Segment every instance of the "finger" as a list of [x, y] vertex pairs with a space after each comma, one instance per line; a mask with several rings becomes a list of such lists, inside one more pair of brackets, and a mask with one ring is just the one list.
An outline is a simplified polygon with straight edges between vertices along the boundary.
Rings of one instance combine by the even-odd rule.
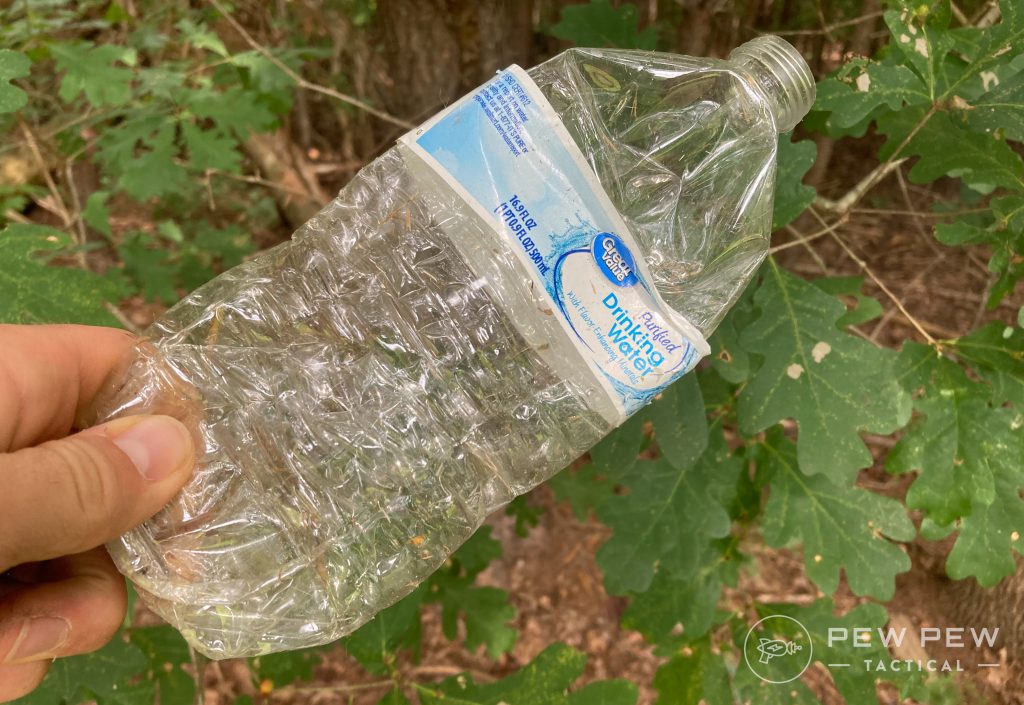
[[8, 666], [0, 664], [0, 703], [4, 703], [27, 695], [41, 684], [52, 662], [43, 660], [24, 664], [12, 665]]
[[9, 666], [90, 652], [100, 648], [110, 640], [123, 622], [127, 603], [125, 583], [104, 549], [101, 548], [52, 561], [48, 567], [54, 581], [19, 587], [0, 601], [0, 665]]
[[5, 489], [0, 495], [0, 571], [25, 562], [45, 560], [68, 554], [81, 552], [109, 541], [152, 516], [172, 498], [190, 476], [194, 461], [193, 438], [182, 424], [169, 416], [137, 416], [119, 419], [60, 440], [0, 456], [0, 475]]
[[64, 436], [70, 431], [77, 412], [84, 408], [96, 394], [107, 377], [126, 356], [137, 340], [125, 331], [108, 328], [72, 325], [0, 325], [0, 451], [12, 451], [47, 440]]

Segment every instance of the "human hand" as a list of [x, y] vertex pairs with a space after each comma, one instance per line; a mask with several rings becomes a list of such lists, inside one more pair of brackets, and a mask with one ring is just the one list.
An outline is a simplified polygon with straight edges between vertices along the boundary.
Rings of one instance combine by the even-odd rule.
[[41, 682], [53, 658], [93, 651], [109, 641], [122, 623], [126, 608], [126, 585], [102, 545], [152, 516], [174, 496], [190, 476], [195, 455], [191, 436], [181, 423], [167, 416], [135, 416], [120, 419], [70, 435], [77, 412], [88, 406], [106, 377], [134, 343], [133, 337], [119, 330], [83, 326], [0, 326], [0, 509], [0, 703], [25, 695]]

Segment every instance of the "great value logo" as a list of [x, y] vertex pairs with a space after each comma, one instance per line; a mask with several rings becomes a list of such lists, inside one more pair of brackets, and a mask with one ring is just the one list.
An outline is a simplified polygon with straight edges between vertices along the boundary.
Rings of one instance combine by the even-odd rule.
[[598, 267], [604, 276], [613, 284], [620, 287], [634, 287], [638, 282], [634, 257], [627, 246], [616, 234], [605, 232], [597, 235], [594, 239], [592, 245], [592, 252]]

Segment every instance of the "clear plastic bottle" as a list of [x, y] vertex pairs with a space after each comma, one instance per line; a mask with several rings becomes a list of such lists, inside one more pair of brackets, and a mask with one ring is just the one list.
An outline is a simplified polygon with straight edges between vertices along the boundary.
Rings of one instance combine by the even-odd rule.
[[[539, 287], [510, 242], [403, 141], [361, 170], [348, 186], [288, 242], [234, 268], [192, 293], [155, 323], [87, 420], [92, 423], [132, 413], [170, 413], [191, 423], [204, 450], [189, 486], [155, 518], [110, 545], [111, 554], [148, 603], [203, 653], [219, 659], [322, 644], [351, 632], [425, 579], [498, 507], [545, 480], [603, 437], [623, 418]], [[791, 129], [813, 103], [814, 81], [800, 55], [780, 38], [760, 37], [738, 48], [727, 61], [615, 50], [572, 49], [529, 71], [634, 239], [642, 268], [667, 314], [707, 335], [714, 328], [766, 255], [771, 219], [777, 133]]]

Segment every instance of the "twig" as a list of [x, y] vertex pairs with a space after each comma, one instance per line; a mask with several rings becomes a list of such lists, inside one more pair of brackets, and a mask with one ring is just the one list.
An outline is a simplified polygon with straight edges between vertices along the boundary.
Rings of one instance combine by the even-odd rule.
[[31, 224], [32, 221], [19, 212], [18, 212], [13, 209], [8, 209], [4, 212], [3, 217], [11, 221], [22, 224]]
[[291, 685], [280, 688], [276, 688], [270, 693], [271, 697], [278, 695], [285, 695], [297, 693], [346, 693], [377, 689], [384, 687], [392, 687], [396, 685], [396, 681], [392, 680], [386, 680], [359, 684], [325, 685]]
[[831, 236], [844, 251], [859, 267], [886, 295], [897, 307], [904, 316], [932, 347], [939, 347], [937, 342], [909, 312], [900, 300], [883, 281], [877, 277], [864, 260], [855, 253], [838, 234], [833, 226], [829, 225], [813, 207], [808, 210], [822, 225], [828, 229]]
[[211, 176], [218, 176], [237, 181], [256, 185], [260, 185], [294, 195], [304, 196], [308, 198], [310, 194], [308, 192], [286, 186], [260, 177], [247, 175], [235, 174], [217, 169], [210, 169], [205, 170], [204, 175], [207, 179]]
[[34, 135], [23, 119], [19, 115], [18, 123], [33, 156], [43, 176], [49, 190], [54, 199], [54, 205], [58, 210], [57, 214], [62, 218], [65, 227], [71, 227], [71, 219], [65, 203], [51, 175], [48, 167], [41, 153]]
[[781, 36], [800, 36], [829, 35], [835, 30], [873, 20], [883, 15], [883, 11], [875, 11], [863, 15], [859, 17], [828, 25], [821, 29], [809, 30], [801, 30], [773, 31], [770, 33]]
[[193, 705], [205, 705], [205, 674], [206, 666], [209, 661], [206, 657], [189, 645], [188, 649], [190, 658], [194, 671], [194, 678], [196, 686]]
[[[943, 262], [950, 251], [946, 250], [940, 252], [933, 258], [929, 264], [918, 272], [908, 285], [904, 288], [903, 295], [908, 294], [921, 284], [920, 283], [932, 270]], [[876, 341], [881, 332], [884, 328], [894, 316], [897, 309], [891, 307], [883, 315], [871, 332], [869, 340]]]
[[902, 169], [898, 169], [894, 172], [903, 197], [908, 210], [914, 213], [913, 220], [916, 228], [927, 244], [932, 251], [937, 253], [938, 249], [931, 234], [922, 222], [920, 216], [915, 209], [905, 180], [902, 174]]
[[792, 247], [804, 245], [829, 234], [831, 228], [836, 227], [845, 221], [841, 219], [832, 225], [809, 235], [803, 235], [791, 227], [787, 226], [788, 231], [798, 236], [797, 239], [770, 248], [768, 253], [773, 255], [781, 251], [788, 249]]
[[897, 147], [889, 158], [873, 170], [852, 189], [837, 201], [833, 201], [820, 197], [816, 198], [813, 205], [821, 209], [840, 215], [846, 213], [856, 205], [863, 197], [869, 191], [891, 172], [906, 161], [906, 157], [898, 158], [901, 153], [937, 111], [938, 103], [935, 102]]
[[219, 0], [210, 0], [210, 2], [240, 36], [245, 40], [247, 44], [266, 58], [290, 78], [301, 88], [323, 94], [362, 110], [383, 120], [407, 129], [412, 129], [415, 125], [371, 106], [358, 98], [348, 95], [329, 87], [310, 82], [294, 71], [265, 47], [257, 42], [241, 24], [226, 10]]
[[76, 257], [80, 267], [84, 270], [89, 270], [88, 262], [85, 255], [84, 247], [87, 241], [87, 233], [82, 211], [81, 203], [77, 189], [74, 183], [73, 167], [73, 162], [68, 161], [65, 165], [65, 177], [69, 190], [74, 210], [74, 223], [79, 247]]
[[951, 0], [950, 7], [953, 16], [962, 26], [970, 26], [971, 22], [955, 2]]
[[836, 201], [819, 196], [814, 199], [813, 205], [820, 210], [839, 215], [848, 213], [863, 197], [869, 191], [890, 173], [901, 165], [906, 159], [892, 160], [891, 159], [879, 165], [868, 174], [849, 191]]
[[849, 212], [853, 214], [868, 214], [902, 216], [909, 216], [921, 218], [936, 218], [938, 219], [985, 212], [990, 212], [991, 208], [972, 208], [946, 212], [938, 211], [927, 211], [877, 208], [858, 208], [851, 208]]
[[[810, 256], [815, 262], [823, 273], [828, 276], [831, 276], [831, 272], [819, 254], [810, 246], [809, 242], [811, 238], [802, 234], [791, 225], [787, 225], [786, 230], [796, 237], [795, 243], [803, 246]], [[826, 228], [824, 232], [829, 233], [831, 228]]]

